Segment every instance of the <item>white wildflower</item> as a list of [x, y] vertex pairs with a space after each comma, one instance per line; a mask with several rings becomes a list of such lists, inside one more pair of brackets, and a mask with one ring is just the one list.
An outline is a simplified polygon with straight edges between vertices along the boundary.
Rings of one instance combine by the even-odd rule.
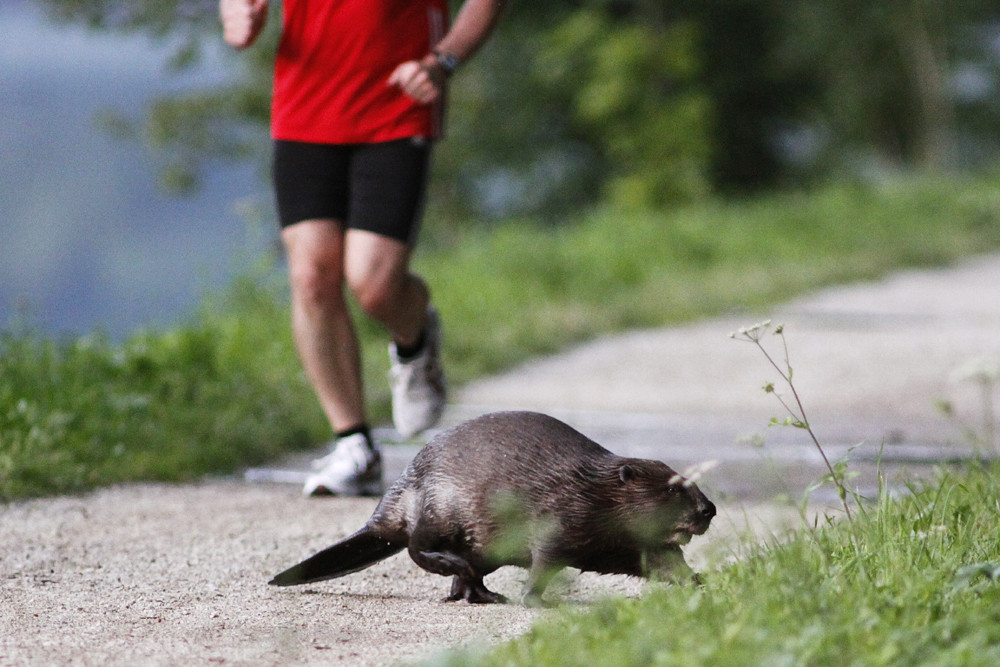
[[979, 357], [968, 361], [957, 368], [952, 372], [951, 376], [952, 382], [963, 382], [970, 381], [982, 384], [990, 384], [1000, 381], [1000, 359], [992, 357]]

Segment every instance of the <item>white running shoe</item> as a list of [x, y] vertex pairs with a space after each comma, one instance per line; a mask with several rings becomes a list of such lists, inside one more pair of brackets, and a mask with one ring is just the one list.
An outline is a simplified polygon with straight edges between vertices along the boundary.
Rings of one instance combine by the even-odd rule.
[[312, 467], [318, 471], [308, 477], [303, 488], [303, 494], [307, 496], [326, 495], [360, 496], [379, 495], [383, 494], [381, 457], [379, 451], [371, 445], [365, 435], [359, 433], [339, 439], [330, 453], [323, 457], [314, 461]]
[[424, 350], [415, 358], [404, 362], [399, 357], [395, 344], [390, 344], [389, 351], [392, 366], [389, 374], [392, 393], [392, 414], [395, 427], [402, 437], [409, 438], [435, 425], [442, 416], [446, 401], [446, 383], [440, 359], [441, 337], [440, 319], [436, 310], [428, 307]]

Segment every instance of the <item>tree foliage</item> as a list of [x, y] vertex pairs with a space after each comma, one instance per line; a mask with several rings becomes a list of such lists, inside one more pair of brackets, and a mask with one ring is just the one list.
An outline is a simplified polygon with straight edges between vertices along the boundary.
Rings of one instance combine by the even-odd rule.
[[789, 3], [777, 62], [786, 70], [795, 69], [813, 82], [813, 120], [829, 128], [834, 150], [865, 148], [890, 163], [940, 169], [955, 163], [959, 129], [955, 116], [962, 102], [955, 88], [955, 74], [964, 63], [993, 68], [996, 75], [997, 60], [985, 35], [974, 34], [1000, 17], [996, 4], [979, 0], [826, 0], [822, 3], [799, 0]]
[[526, 210], [566, 211], [599, 197], [643, 206], [691, 199], [707, 192], [708, 100], [698, 86], [698, 26], [685, 20], [654, 22], [640, 16], [620, 17], [601, 1], [573, 7], [566, 4], [542, 8], [518, 4], [486, 51], [456, 78], [447, 154], [443, 156], [445, 173], [460, 175], [455, 185], [487, 205], [486, 212], [505, 214]]
[[[988, 0], [555, 0], [544, 3], [515, 2], [488, 46], [454, 78], [447, 140], [439, 148], [433, 201], [440, 214], [484, 219], [523, 213], [566, 216], [599, 199], [635, 206], [662, 206], [702, 196], [713, 189], [762, 188], [876, 164], [893, 168], [947, 169], [974, 155], [981, 159], [1000, 125], [996, 91], [1000, 86], [1000, 9]], [[260, 44], [234, 55], [231, 86], [159, 100], [147, 113], [145, 135], [169, 156], [182, 185], [207, 156], [265, 157], [271, 63], [277, 39], [277, 19], [272, 21]], [[178, 40], [173, 68], [195, 63], [204, 44], [220, 40], [216, 0], [37, 0], [61, 20], [80, 21], [99, 29], [138, 30]], [[978, 76], [979, 93], [959, 84], [962, 74]]]

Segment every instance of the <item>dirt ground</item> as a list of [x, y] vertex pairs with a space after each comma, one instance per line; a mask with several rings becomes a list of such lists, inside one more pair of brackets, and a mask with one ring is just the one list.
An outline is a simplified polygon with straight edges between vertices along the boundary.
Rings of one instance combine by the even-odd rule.
[[[528, 609], [520, 605], [474, 605], [442, 602], [450, 583], [446, 578], [422, 572], [404, 553], [344, 579], [295, 588], [267, 587], [269, 576], [358, 528], [374, 509], [374, 499], [303, 499], [297, 487], [219, 480], [191, 486], [137, 485], [107, 489], [85, 496], [38, 500], [6, 506], [0, 516], [0, 577], [3, 589], [0, 619], [0, 665], [169, 665], [210, 663], [248, 665], [389, 665], [427, 659], [450, 647], [490, 645], [523, 634], [537, 618], [551, 612]], [[689, 560], [700, 569], [731, 556], [736, 533], [746, 527], [749, 517], [777, 532], [798, 520], [790, 509], [776, 506], [724, 507], [709, 533], [688, 546]], [[634, 578], [569, 573], [551, 586], [546, 598], [562, 604], [586, 604], [607, 595], [638, 595], [647, 584]], [[489, 587], [516, 599], [527, 572], [505, 567], [486, 580]]]

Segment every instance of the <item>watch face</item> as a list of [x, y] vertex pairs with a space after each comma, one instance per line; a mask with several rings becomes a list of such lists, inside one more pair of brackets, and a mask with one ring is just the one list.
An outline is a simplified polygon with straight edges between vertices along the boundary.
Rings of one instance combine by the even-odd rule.
[[452, 54], [444, 52], [437, 52], [436, 54], [439, 65], [449, 74], [453, 72], [459, 66], [459, 59]]

